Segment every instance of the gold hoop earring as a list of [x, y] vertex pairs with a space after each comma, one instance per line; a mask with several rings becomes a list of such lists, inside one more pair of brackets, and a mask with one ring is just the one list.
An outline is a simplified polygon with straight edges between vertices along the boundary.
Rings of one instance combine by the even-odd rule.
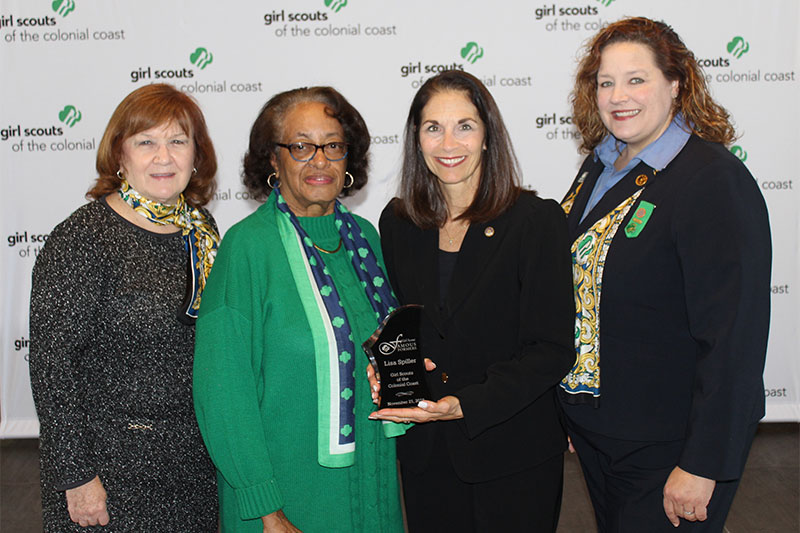
[[274, 172], [267, 177], [267, 185], [272, 189], [277, 188], [275, 187], [279, 185], [279, 182], [276, 184], [270, 181], [274, 177], [277, 181], [278, 177], [277, 174]]
[[345, 174], [345, 176], [350, 178], [350, 182], [349, 184], [345, 184], [343, 188], [346, 189], [347, 189], [353, 186], [354, 182], [354, 180], [353, 175], [346, 171]]

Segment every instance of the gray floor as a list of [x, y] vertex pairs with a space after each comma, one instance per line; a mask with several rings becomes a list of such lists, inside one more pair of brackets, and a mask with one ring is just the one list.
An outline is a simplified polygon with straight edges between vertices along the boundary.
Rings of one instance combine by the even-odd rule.
[[[726, 525], [727, 533], [795, 533], [800, 531], [800, 426], [796, 424], [761, 424], [752, 448], [743, 478]], [[21, 533], [41, 531], [40, 504], [38, 481], [38, 442], [34, 440], [0, 440], [0, 532]], [[595, 531], [591, 508], [578, 463], [574, 456], [567, 456], [565, 471], [565, 488], [559, 533], [580, 533]]]

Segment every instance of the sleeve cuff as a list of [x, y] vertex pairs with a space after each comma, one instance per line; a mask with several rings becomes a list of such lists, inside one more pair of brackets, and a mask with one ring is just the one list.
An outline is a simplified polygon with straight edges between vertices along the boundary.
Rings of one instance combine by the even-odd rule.
[[493, 425], [493, 423], [482, 418], [480, 409], [476, 409], [475, 406], [480, 404], [480, 401], [474, 397], [479, 394], [478, 389], [481, 385], [476, 384], [469, 385], [453, 394], [459, 399], [463, 417], [457, 421], [457, 425], [468, 439], [472, 439]]
[[241, 519], [245, 520], [258, 518], [265, 516], [282, 508], [284, 504], [280, 491], [274, 478], [263, 483], [240, 489], [235, 489], [236, 498]]
[[704, 442], [688, 438], [678, 464], [680, 468], [694, 475], [718, 481], [730, 481], [741, 478], [758, 425], [758, 421], [738, 430], [737, 438], [729, 438], [721, 444], [718, 437], [715, 441], [711, 437]]
[[63, 481], [59, 483], [55, 484], [54, 489], [57, 491], [64, 491], [72, 489], [83, 485], [93, 480], [96, 476], [96, 474], [91, 474], [84, 479], [80, 479], [77, 481]]
[[391, 422], [384, 421], [382, 426], [384, 437], [389, 438], [393, 438], [404, 435], [413, 425], [411, 424], [403, 424]]

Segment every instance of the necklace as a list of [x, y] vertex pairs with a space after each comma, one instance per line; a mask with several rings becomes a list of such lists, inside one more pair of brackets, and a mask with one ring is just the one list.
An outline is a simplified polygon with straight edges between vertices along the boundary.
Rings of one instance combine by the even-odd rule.
[[447, 222], [442, 227], [445, 231], [449, 246], [453, 246], [455, 239], [464, 232], [465, 234], [467, 226], [457, 226], [458, 231], [456, 232], [456, 236], [451, 235], [447, 227]]
[[323, 253], [328, 254], [333, 254], [337, 252], [338, 252], [341, 247], [342, 243], [342, 240], [340, 236], [340, 238], [337, 247], [333, 250], [327, 250], [319, 246], [315, 243], [313, 243], [314, 248]]
[[454, 239], [453, 238], [450, 234], [445, 225], [443, 227], [446, 233], [448, 240], [449, 245], [452, 246], [453, 244]]

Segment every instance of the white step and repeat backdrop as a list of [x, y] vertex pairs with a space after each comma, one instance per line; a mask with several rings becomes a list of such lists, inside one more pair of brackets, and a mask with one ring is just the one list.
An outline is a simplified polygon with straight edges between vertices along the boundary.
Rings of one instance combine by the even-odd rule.
[[0, 0], [0, 192], [0, 437], [33, 437], [39, 430], [28, 384], [28, 303], [31, 268], [51, 229], [81, 204], [94, 177], [95, 150], [114, 107], [131, 90], [151, 82], [170, 82], [196, 97], [204, 111], [220, 158], [219, 189], [211, 208], [223, 231], [257, 207], [240, 184], [241, 161], [253, 119], [270, 95], [290, 88], [321, 84], [336, 86], [363, 114], [372, 133], [372, 171], [368, 187], [346, 203], [374, 222], [396, 189], [402, 127], [413, 94], [426, 78], [447, 67], [468, 70], [482, 79], [497, 99], [514, 141], [527, 184], [543, 196], [561, 199], [580, 162], [567, 99], [579, 47], [605, 23], [627, 15], [643, 15], [669, 22], [700, 59], [715, 97], [731, 112], [741, 137], [731, 150], [746, 163], [758, 181], [770, 209], [774, 246], [772, 326], [765, 381], [769, 421], [800, 420], [800, 364], [798, 360], [798, 254], [797, 165], [792, 163], [800, 146], [799, 27], [798, 0], [705, 0], [560, 0], [555, 2], [448, 0], [334, 0], [222, 1]]

